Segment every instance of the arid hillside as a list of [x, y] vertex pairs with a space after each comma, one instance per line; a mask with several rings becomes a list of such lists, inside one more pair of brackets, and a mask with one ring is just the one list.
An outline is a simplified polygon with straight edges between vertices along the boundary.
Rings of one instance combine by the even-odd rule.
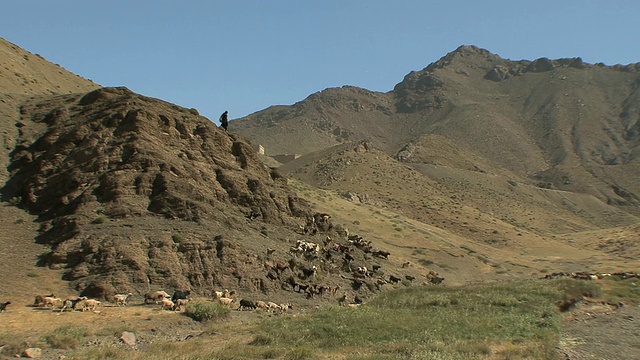
[[[21, 87], [3, 71], [5, 86], [2, 125], [5, 132], [6, 171], [1, 190], [6, 231], [0, 237], [4, 246], [2, 274], [16, 274], [0, 288], [0, 295], [25, 298], [42, 291], [77, 294], [110, 300], [112, 294], [132, 291], [136, 296], [155, 289], [190, 289], [195, 294], [210, 296], [214, 289], [232, 288], [238, 294], [267, 294], [272, 297], [305, 302], [320, 300], [314, 296], [340, 287], [365, 298], [379, 291], [391, 274], [406, 281], [405, 276], [425, 283], [438, 278], [433, 267], [400, 268], [404, 259], [397, 254], [389, 260], [388, 244], [377, 240], [385, 237], [372, 232], [365, 239], [352, 228], [352, 238], [362, 242], [356, 245], [349, 243], [344, 223], [353, 222], [353, 215], [339, 213], [339, 209], [313, 207], [314, 196], [300, 197], [281, 174], [263, 163], [249, 141], [235, 134], [225, 132], [193, 109], [186, 109], [161, 100], [138, 95], [125, 88], [103, 88], [69, 73], [69, 86], [51, 94], [45, 87]], [[38, 58], [7, 42], [7, 63], [20, 62], [22, 71], [38, 77], [38, 84], [55, 83], [61, 68], [42, 60], [32, 70], [25, 58]], [[372, 264], [379, 271], [375, 277], [352, 271]]]
[[[617, 163], [599, 163], [594, 136], [567, 143], [564, 134], [543, 126], [565, 126], [574, 120], [574, 133], [599, 128], [599, 119], [587, 112], [582, 120], [540, 115], [541, 107], [560, 114], [563, 107], [534, 90], [558, 73], [582, 80], [587, 71], [607, 72], [598, 78], [608, 97], [618, 99], [633, 113], [633, 82], [625, 79], [635, 73], [635, 67], [609, 68], [570, 60], [510, 62], [475, 47], [462, 47], [421, 72], [410, 73], [391, 93], [382, 94], [351, 87], [323, 91], [294, 106], [272, 108], [233, 123], [228, 134], [194, 110], [136, 94], [125, 88], [101, 88], [5, 41], [7, 64], [20, 64], [21, 73], [38, 79], [30, 84], [62, 84], [60, 88], [29, 85], [3, 71], [2, 128], [5, 134], [6, 170], [2, 193], [6, 223], [13, 224], [1, 240], [11, 249], [2, 256], [21, 259], [20, 271], [67, 282], [70, 291], [100, 298], [128, 290], [138, 294], [157, 288], [187, 288], [206, 296], [215, 288], [232, 288], [244, 294], [258, 293], [317, 302], [316, 294], [340, 287], [364, 299], [387, 287], [391, 278], [430, 284], [443, 276], [450, 285], [490, 279], [532, 276], [555, 270], [613, 271], [638, 266], [631, 259], [638, 254], [635, 182], [627, 173], [635, 161], [631, 131], [607, 148], [606, 157], [624, 153]], [[300, 152], [306, 155], [277, 169], [254, 149], [256, 142], [281, 152]], [[264, 134], [273, 144], [254, 137], [254, 145], [238, 134]], [[578, 86], [558, 98], [570, 98], [582, 89]], [[307, 242], [319, 245], [318, 250], [303, 251]], [[514, 118], [524, 108], [531, 116]], [[286, 143], [285, 138], [303, 139], [295, 144]], [[505, 100], [519, 97], [523, 97], [523, 104]], [[36, 276], [25, 281], [37, 288]], [[619, 77], [604, 81], [609, 72]]]
[[[517, 228], [519, 233], [529, 231], [545, 236], [573, 233], [636, 224], [639, 213], [640, 186], [638, 168], [638, 126], [640, 102], [640, 64], [608, 66], [584, 63], [580, 58], [566, 59], [508, 60], [474, 46], [462, 46], [424, 69], [410, 73], [388, 93], [375, 93], [352, 87], [327, 89], [293, 105], [270, 108], [232, 122], [230, 129], [263, 146], [267, 155], [288, 153], [304, 155], [283, 167], [282, 171], [319, 186], [343, 192], [364, 192], [369, 201], [395, 209], [407, 216], [461, 234], [469, 227], [477, 227], [478, 233], [466, 234], [475, 239], [489, 233], [503, 241], [486, 222], [470, 221], [479, 216], [488, 216]], [[352, 145], [364, 140], [370, 148], [381, 151], [364, 170], [354, 162], [341, 159], [344, 147]], [[418, 172], [423, 176], [410, 181], [398, 168], [408, 174]], [[434, 209], [434, 199], [443, 199], [443, 206]]]
[[[511, 61], [472, 46], [463, 46], [422, 70], [410, 73], [389, 93], [376, 93], [354, 87], [323, 90], [292, 106], [273, 107], [231, 123], [228, 133], [194, 110], [137, 94], [124, 87], [103, 88], [0, 38], [0, 130], [4, 138], [0, 158], [0, 302], [5, 332], [0, 331], [0, 358], [11, 358], [42, 351], [42, 359], [183, 357], [268, 358], [422, 357], [495, 359], [510, 358], [584, 358], [614, 353], [627, 360], [637, 346], [637, 285], [640, 251], [638, 159], [639, 65], [611, 66], [585, 64], [579, 59]], [[187, 290], [192, 301], [183, 308], [147, 301], [145, 292]], [[65, 312], [62, 299], [76, 299], [80, 294], [103, 301], [86, 312], [80, 301]], [[54, 293], [61, 298], [50, 306], [34, 306], [34, 295]], [[304, 154], [284, 165], [267, 156], [286, 153]], [[114, 293], [133, 293], [128, 306], [118, 306]], [[222, 291], [233, 298], [213, 299], [214, 290]], [[217, 316], [207, 323], [198, 308]], [[267, 157], [256, 152], [258, 143], [266, 147]]]

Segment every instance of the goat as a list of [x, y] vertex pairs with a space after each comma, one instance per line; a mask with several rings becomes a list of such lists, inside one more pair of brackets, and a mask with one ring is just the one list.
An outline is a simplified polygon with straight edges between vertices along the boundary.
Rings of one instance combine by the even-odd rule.
[[231, 295], [235, 293], [235, 291], [230, 291], [227, 289], [223, 290], [225, 291], [214, 291], [213, 295], [214, 297], [214, 299], [219, 299], [223, 297], [229, 298]]
[[260, 309], [267, 310], [269, 310], [269, 307], [268, 307], [266, 302], [259, 300], [255, 302], [256, 307]]
[[343, 306], [346, 300], [347, 295], [346, 293], [342, 295], [342, 296], [337, 299], [339, 306]]
[[176, 299], [174, 305], [174, 310], [177, 311], [184, 308], [188, 303], [189, 301], [189, 299]]
[[97, 300], [93, 299], [82, 299], [84, 300], [77, 301], [74, 306], [74, 309], [78, 310], [79, 309], [83, 312], [88, 310], [95, 311], [97, 307], [97, 306], [101, 305], [101, 302]]
[[128, 305], [126, 303], [129, 297], [133, 296], [133, 294], [129, 292], [130, 293], [124, 294], [117, 294], [113, 296], [115, 304], [119, 306], [121, 305], [124, 306]]
[[57, 304], [61, 304], [63, 300], [61, 298], [51, 297], [45, 297], [44, 300], [44, 306], [47, 307], [53, 307], [57, 305]]
[[5, 313], [6, 311], [7, 306], [11, 304], [11, 301], [7, 301], [3, 303], [0, 303], [0, 313], [4, 311]]
[[375, 256], [377, 256], [386, 259], [390, 256], [390, 252], [382, 250], [378, 250], [371, 253]]
[[317, 268], [315, 265], [311, 267], [313, 268], [307, 269], [309, 268], [301, 268], [302, 272], [303, 278], [306, 279], [310, 277], [315, 277], [315, 276], [317, 272]]
[[362, 267], [358, 267], [354, 272], [354, 275], [358, 276], [365, 277], [367, 276], [369, 271], [367, 267], [365, 266], [360, 266]]
[[175, 310], [175, 303], [169, 299], [167, 298], [163, 298], [160, 303], [161, 305], [160, 310], [171, 309], [171, 310]]
[[234, 299], [225, 297], [221, 297], [217, 299], [219, 301], [221, 305], [229, 306], [236, 300]]
[[67, 309], [75, 310], [76, 304], [77, 302], [89, 299], [85, 296], [83, 296], [78, 298], [72, 299], [65, 299], [63, 303], [63, 307], [61, 308], [60, 312], [64, 312], [66, 308]]
[[149, 292], [144, 295], [144, 303], [146, 304], [150, 303], [148, 301], [150, 300], [155, 303], [157, 304], [163, 299], [172, 297], [169, 294], [164, 291], [159, 290], [161, 291]]
[[36, 307], [41, 307], [45, 305], [45, 298], [48, 297], [54, 298], [55, 296], [56, 295], [52, 293], [48, 295], [36, 295], [35, 298], [33, 306]]
[[175, 290], [173, 295], [170, 299], [174, 302], [179, 299], [187, 299], [190, 295], [191, 294], [190, 290]]
[[253, 300], [242, 299], [239, 303], [240, 306], [239, 306], [238, 310], [249, 309], [255, 310], [257, 307], [256, 302], [252, 301]]
[[266, 303], [268, 310], [273, 311], [282, 310], [281, 306], [273, 302], [268, 302]]

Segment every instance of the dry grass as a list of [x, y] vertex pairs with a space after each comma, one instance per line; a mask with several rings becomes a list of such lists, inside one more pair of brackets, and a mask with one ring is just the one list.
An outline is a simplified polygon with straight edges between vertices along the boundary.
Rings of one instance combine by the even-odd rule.
[[[446, 288], [412, 287], [386, 293], [371, 302], [356, 309], [330, 306], [313, 311], [286, 316], [267, 317], [261, 322], [258, 314], [234, 312], [228, 323], [203, 325], [201, 335], [186, 341], [174, 342], [153, 342], [133, 351], [120, 347], [102, 347], [82, 349], [70, 356], [75, 359], [131, 358], [138, 359], [159, 357], [182, 359], [246, 359], [251, 358], [280, 359], [458, 359], [528, 358], [555, 359], [561, 316], [554, 302], [563, 295], [566, 283], [543, 281], [521, 281]], [[246, 314], [254, 320], [247, 322]]]

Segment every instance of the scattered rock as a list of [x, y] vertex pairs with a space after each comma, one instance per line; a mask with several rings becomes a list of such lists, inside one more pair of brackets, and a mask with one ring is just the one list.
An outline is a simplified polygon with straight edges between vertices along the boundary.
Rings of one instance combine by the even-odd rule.
[[120, 339], [127, 345], [133, 347], [136, 345], [136, 337], [134, 333], [133, 332], [125, 331], [124, 331], [121, 336]]
[[42, 349], [38, 348], [28, 348], [24, 350], [23, 355], [24, 357], [29, 358], [38, 358], [42, 356]]

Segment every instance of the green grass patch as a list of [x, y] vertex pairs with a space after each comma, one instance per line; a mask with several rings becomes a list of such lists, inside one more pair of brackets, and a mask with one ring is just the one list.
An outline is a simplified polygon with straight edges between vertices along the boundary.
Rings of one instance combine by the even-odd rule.
[[[208, 321], [206, 335], [193, 340], [181, 342], [160, 342], [148, 345], [141, 351], [108, 347], [78, 350], [77, 358], [88, 359], [128, 358], [133, 360], [150, 358], [211, 359], [314, 359], [337, 358], [348, 360], [365, 359], [509, 359], [557, 359], [562, 315], [557, 304], [570, 297], [589, 296], [610, 300], [617, 298], [626, 299], [627, 304], [640, 298], [640, 292], [633, 279], [625, 280], [612, 278], [599, 281], [564, 279], [547, 280], [537, 279], [476, 284], [458, 287], [430, 286], [410, 286], [380, 293], [375, 299], [355, 309], [347, 307], [327, 306], [316, 310], [290, 315], [272, 316], [246, 328], [252, 335], [247, 341], [235, 341], [221, 346], [215, 339], [220, 331], [229, 331], [227, 322]], [[212, 302], [197, 302], [187, 305], [187, 314], [201, 321], [220, 319], [229, 315], [229, 310]], [[76, 327], [53, 331], [59, 336], [73, 334], [72, 339], [84, 336]], [[8, 339], [16, 343], [20, 338]]]
[[81, 344], [84, 338], [89, 334], [85, 327], [72, 325], [65, 325], [67, 326], [62, 326], [54, 330], [49, 334], [44, 336], [44, 341], [53, 348], [62, 349], [75, 349]]
[[107, 221], [107, 217], [105, 216], [100, 216], [96, 218], [91, 222], [94, 224], [102, 224], [106, 222]]
[[223, 306], [216, 302], [200, 301], [202, 302], [189, 302], [186, 306], [184, 314], [188, 316], [197, 321], [202, 322], [213, 320], [221, 320], [227, 318], [229, 315], [231, 310], [228, 308]]
[[414, 286], [383, 293], [371, 302], [356, 309], [341, 307], [325, 307], [305, 317], [291, 318], [271, 318], [262, 323], [252, 346], [268, 348], [292, 348], [304, 344], [312, 347], [315, 355], [337, 351], [353, 354], [352, 358], [385, 359], [429, 358], [437, 353], [439, 359], [477, 359], [489, 356], [492, 352], [490, 344], [517, 342], [524, 352], [537, 359], [554, 358], [558, 341], [561, 315], [555, 303], [564, 294], [554, 283], [539, 281], [522, 281], [476, 285], [452, 288]]
[[613, 302], [621, 302], [627, 305], [637, 306], [640, 305], [640, 282], [636, 279], [632, 278], [624, 280], [614, 276], [615, 277], [606, 278], [600, 281], [606, 300]]

